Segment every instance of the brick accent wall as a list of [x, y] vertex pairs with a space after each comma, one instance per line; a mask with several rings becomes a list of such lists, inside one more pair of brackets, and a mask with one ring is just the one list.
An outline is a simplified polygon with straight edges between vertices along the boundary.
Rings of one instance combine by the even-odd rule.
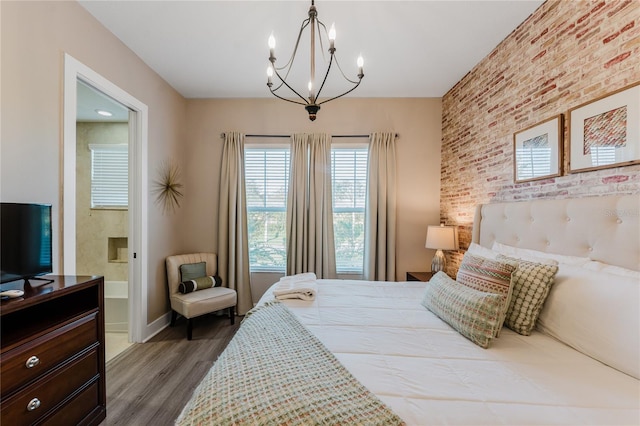
[[[449, 225], [459, 225], [461, 251], [448, 253], [448, 274], [455, 276], [463, 251], [470, 243], [474, 211], [477, 204], [543, 198], [558, 198], [592, 196], [606, 194], [640, 194], [640, 165], [635, 165], [567, 175], [567, 161], [565, 157], [563, 176], [514, 185], [513, 174], [513, 133], [562, 113], [566, 115], [569, 109], [636, 82], [640, 81], [640, 0], [549, 1], [542, 5], [443, 97], [441, 185], [441, 219]], [[565, 153], [569, 141], [565, 127]]]

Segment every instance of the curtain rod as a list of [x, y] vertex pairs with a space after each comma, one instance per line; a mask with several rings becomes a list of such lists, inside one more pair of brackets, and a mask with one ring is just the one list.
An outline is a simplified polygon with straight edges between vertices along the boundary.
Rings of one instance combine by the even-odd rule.
[[[277, 135], [257, 134], [246, 134], [245, 137], [254, 138], [254, 137], [263, 138], [290, 138], [292, 135]], [[331, 135], [332, 138], [367, 138], [371, 135], [365, 134], [367, 135]], [[225, 138], [226, 134], [224, 132], [220, 134], [220, 138]], [[400, 135], [396, 132], [395, 136], [397, 139]]]

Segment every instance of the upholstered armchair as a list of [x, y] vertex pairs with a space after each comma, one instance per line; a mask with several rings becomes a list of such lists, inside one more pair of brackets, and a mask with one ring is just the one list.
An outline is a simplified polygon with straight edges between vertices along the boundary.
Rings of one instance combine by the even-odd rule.
[[[170, 256], [166, 258], [166, 265], [170, 302], [172, 311], [171, 326], [175, 325], [177, 314], [184, 316], [187, 320], [187, 339], [192, 340], [193, 318], [220, 310], [227, 309], [231, 324], [234, 324], [235, 312], [235, 307], [237, 303], [237, 294], [235, 290], [220, 286], [212, 286], [208, 288], [197, 289], [184, 293], [180, 291], [181, 282], [185, 281], [182, 276], [188, 269], [193, 276], [194, 267], [204, 270], [207, 276], [217, 277], [217, 255], [213, 253], [195, 253]], [[201, 262], [206, 262], [203, 269]], [[186, 279], [197, 278], [190, 276]]]

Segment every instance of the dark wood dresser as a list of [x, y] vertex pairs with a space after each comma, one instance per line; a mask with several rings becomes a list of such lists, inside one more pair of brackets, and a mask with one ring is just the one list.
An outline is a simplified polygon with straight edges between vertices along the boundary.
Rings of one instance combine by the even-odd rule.
[[33, 286], [24, 288], [22, 283], [3, 285], [2, 289], [25, 289], [24, 297], [2, 301], [0, 305], [0, 424], [8, 425], [46, 424], [51, 425], [98, 425], [106, 416], [104, 315], [104, 277], [78, 276], [46, 276], [54, 281], [46, 284], [33, 280]]

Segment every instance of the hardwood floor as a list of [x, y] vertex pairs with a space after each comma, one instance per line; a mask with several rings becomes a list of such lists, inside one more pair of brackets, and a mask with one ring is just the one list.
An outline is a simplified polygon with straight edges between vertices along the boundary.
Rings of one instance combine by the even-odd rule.
[[186, 340], [186, 322], [183, 317], [177, 321], [175, 327], [168, 327], [145, 344], [136, 344], [109, 362], [106, 368], [107, 416], [100, 426], [111, 425], [172, 425], [198, 384], [230, 341], [240, 325], [241, 318], [236, 318], [235, 325], [231, 325], [227, 316], [208, 315], [194, 319], [193, 340]]

